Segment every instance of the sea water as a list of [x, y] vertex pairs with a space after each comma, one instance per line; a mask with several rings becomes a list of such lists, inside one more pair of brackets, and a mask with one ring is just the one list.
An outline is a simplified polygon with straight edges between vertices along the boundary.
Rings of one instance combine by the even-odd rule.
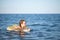
[[[0, 14], [0, 40], [60, 40], [60, 14]], [[20, 32], [8, 31], [6, 29], [7, 27], [15, 24], [19, 25], [19, 21], [22, 19], [24, 19], [26, 22], [27, 27], [32, 29], [31, 30], [31, 31], [27, 33], [24, 33], [24, 35], [20, 35]]]

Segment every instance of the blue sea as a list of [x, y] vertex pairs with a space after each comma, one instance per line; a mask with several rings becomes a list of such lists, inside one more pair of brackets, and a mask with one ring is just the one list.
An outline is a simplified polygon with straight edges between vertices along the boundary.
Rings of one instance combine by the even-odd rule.
[[[0, 14], [0, 40], [60, 40], [60, 14]], [[15, 24], [19, 25], [19, 21], [22, 19], [24, 19], [26, 22], [27, 27], [32, 29], [31, 30], [31, 31], [27, 33], [23, 33], [25, 34], [23, 35], [18, 34], [21, 32], [10, 31], [6, 30], [7, 27]]]

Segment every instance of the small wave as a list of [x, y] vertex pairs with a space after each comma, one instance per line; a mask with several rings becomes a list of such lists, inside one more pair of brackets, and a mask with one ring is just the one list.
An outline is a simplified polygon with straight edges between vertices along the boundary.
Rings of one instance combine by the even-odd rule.
[[56, 27], [58, 25], [56, 24], [52, 25], [49, 27]]
[[55, 31], [57, 30], [53, 29], [46, 29], [46, 31], [50, 32]]
[[38, 32], [37, 38], [38, 37], [45, 37], [45, 36], [42, 32]]
[[51, 26], [55, 24], [50, 23], [34, 23], [27, 26]]
[[48, 37], [45, 39], [55, 39], [55, 37], [51, 36], [53, 37]]
[[40, 24], [32, 24], [29, 26], [40, 26]]

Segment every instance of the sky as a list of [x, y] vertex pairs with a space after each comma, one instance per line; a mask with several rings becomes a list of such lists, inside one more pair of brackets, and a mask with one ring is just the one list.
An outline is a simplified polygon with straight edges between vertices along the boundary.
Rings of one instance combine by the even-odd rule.
[[0, 13], [60, 13], [60, 0], [0, 0]]

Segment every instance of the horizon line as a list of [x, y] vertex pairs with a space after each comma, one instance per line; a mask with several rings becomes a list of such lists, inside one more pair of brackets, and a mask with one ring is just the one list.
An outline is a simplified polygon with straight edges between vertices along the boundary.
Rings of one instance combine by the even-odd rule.
[[1, 14], [60, 14], [60, 13], [0, 13]]

